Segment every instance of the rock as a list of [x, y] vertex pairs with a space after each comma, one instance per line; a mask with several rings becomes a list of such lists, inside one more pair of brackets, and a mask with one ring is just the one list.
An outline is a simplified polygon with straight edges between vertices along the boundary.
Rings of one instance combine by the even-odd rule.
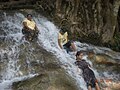
[[96, 62], [100, 64], [113, 64], [113, 65], [117, 63], [115, 60], [106, 55], [96, 55]]
[[58, 70], [47, 71], [44, 73], [39, 75], [32, 78], [28, 78], [28, 79], [22, 81], [16, 82], [13, 83], [13, 90], [79, 90], [75, 84], [74, 80], [66, 74], [65, 75], [64, 70], [60, 69]]
[[[110, 51], [112, 52], [107, 52], [107, 54], [95, 54], [94, 51], [87, 51], [88, 53], [88, 59], [89, 59], [99, 64], [113, 65], [119, 65], [120, 64], [119, 60], [115, 59], [118, 57], [114, 58], [111, 57], [118, 56], [113, 54], [116, 52], [112, 51], [114, 52]], [[112, 54], [112, 55], [111, 56], [111, 54]]]
[[[96, 54], [92, 53], [91, 55], [91, 52], [89, 56], [88, 54], [88, 59], [92, 61], [93, 65], [93, 67], [97, 69], [97, 70], [100, 74], [100, 75], [104, 73], [102, 72], [107, 72], [111, 74], [114, 74], [112, 73], [117, 74], [119, 75], [117, 76], [119, 76], [120, 70], [117, 68], [120, 68], [120, 61], [113, 58], [107, 55], [103, 54]], [[120, 78], [117, 79], [119, 80]]]
[[101, 82], [101, 86], [103, 90], [120, 90], [120, 82], [113, 81], [112, 79], [101, 79], [100, 84]]
[[2, 2], [0, 6], [0, 9], [33, 9], [40, 13], [52, 21], [59, 27], [64, 27], [69, 31], [70, 37], [68, 38], [72, 39], [76, 39], [79, 40], [83, 42], [91, 43], [95, 45], [110, 47], [111, 48], [118, 51], [120, 50], [120, 46], [117, 44], [120, 43], [120, 37], [118, 37], [119, 33], [120, 24], [120, 13], [119, 15], [120, 10], [119, 5], [120, 7], [120, 1], [118, 0], [76, 0], [50, 0], [52, 1], [44, 0], [37, 0], [33, 2], [33, 0], [28, 0], [30, 1], [24, 0], [17, 1], [11, 0], [10, 1]]
[[[30, 78], [28, 78], [24, 80], [16, 82], [13, 83], [12, 88], [14, 90], [79, 90], [76, 83], [74, 79], [68, 75], [66, 71], [62, 68], [61, 68], [59, 60], [57, 60], [56, 55], [55, 57], [52, 53], [48, 52], [37, 44], [34, 43], [30, 46], [26, 44], [25, 43], [26, 48], [22, 47], [23, 45], [19, 46], [21, 47], [21, 52], [18, 54], [20, 54], [19, 58], [18, 65], [20, 65], [20, 69], [21, 75], [28, 75], [29, 73], [34, 74], [38, 74], [37, 76]], [[29, 56], [29, 51], [33, 53], [30, 55]]]

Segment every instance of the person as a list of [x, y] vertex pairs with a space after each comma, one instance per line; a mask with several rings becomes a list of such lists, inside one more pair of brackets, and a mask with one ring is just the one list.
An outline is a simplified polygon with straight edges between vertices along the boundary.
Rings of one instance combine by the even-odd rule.
[[75, 52], [76, 51], [76, 47], [73, 41], [68, 40], [68, 33], [63, 29], [62, 28], [59, 32], [58, 37], [58, 44], [61, 49], [66, 49], [68, 54], [69, 51], [74, 51]]
[[37, 27], [35, 22], [33, 21], [32, 16], [33, 15], [29, 14], [28, 13], [27, 18], [26, 17], [23, 21], [23, 27], [22, 32], [25, 37], [25, 39], [31, 41], [35, 39], [37, 39], [39, 31]]
[[83, 58], [82, 60], [83, 56], [83, 52], [82, 51], [78, 51], [76, 54], [76, 62], [75, 63], [78, 67], [79, 68], [82, 70], [82, 73], [84, 80], [86, 83], [88, 90], [92, 90], [92, 88], [96, 88], [96, 90], [100, 90], [98, 83], [98, 82], [93, 71], [89, 68], [90, 66], [89, 62], [88, 64]]

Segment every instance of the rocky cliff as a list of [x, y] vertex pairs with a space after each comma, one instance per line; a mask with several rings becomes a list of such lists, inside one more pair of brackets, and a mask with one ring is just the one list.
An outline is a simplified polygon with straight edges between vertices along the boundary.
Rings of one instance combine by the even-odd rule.
[[27, 9], [25, 8], [34, 9], [41, 13], [41, 14], [45, 16], [51, 20], [58, 26], [61, 28], [65, 28], [68, 32], [69, 30], [70, 38], [72, 39], [79, 40], [83, 42], [91, 43], [97, 45], [105, 46], [111, 48], [115, 50], [120, 51], [120, 44], [119, 46], [120, 40], [120, 35], [119, 37], [120, 31], [120, 0], [28, 0], [30, 1], [24, 0], [2, 0], [0, 5], [0, 9]]

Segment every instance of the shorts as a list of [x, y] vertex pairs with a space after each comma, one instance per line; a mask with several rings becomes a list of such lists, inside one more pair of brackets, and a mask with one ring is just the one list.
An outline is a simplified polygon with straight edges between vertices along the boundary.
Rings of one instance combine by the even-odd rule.
[[67, 43], [63, 45], [64, 49], [66, 49], [68, 54], [68, 52], [72, 52], [71, 48], [70, 47], [72, 42], [73, 44], [73, 41], [68, 41]]
[[91, 69], [87, 68], [85, 69], [84, 69], [83, 73], [83, 77], [87, 85], [88, 88], [88, 86], [95, 87], [97, 80], [95, 76], [93, 71]]
[[97, 80], [95, 79], [91, 79], [91, 81], [89, 82], [87, 82], [87, 87], [91, 86], [93, 89], [96, 85]]
[[25, 29], [22, 29], [22, 34], [24, 34], [24, 35], [29, 33], [29, 31]]
[[26, 38], [32, 38], [33, 39], [38, 37], [38, 35], [39, 31], [37, 30], [33, 30], [29, 31], [26, 29], [22, 29], [22, 34], [26, 36]]

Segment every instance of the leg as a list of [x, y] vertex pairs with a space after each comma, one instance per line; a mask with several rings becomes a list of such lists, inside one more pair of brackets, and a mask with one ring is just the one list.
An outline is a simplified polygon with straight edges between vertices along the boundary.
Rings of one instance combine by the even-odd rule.
[[63, 46], [67, 53], [71, 50], [65, 46]]
[[29, 37], [31, 36], [30, 31], [26, 29], [22, 29], [22, 34], [24, 35], [25, 39], [25, 40], [30, 41], [31, 38]]
[[92, 90], [91, 86], [89, 84], [88, 89], [88, 90]]
[[76, 51], [76, 47], [74, 43], [72, 41], [70, 48], [74, 51]]
[[25, 40], [29, 41], [29, 39], [28, 35], [23, 36], [25, 37]]
[[32, 37], [31, 41], [37, 41], [38, 39], [38, 32], [34, 31], [32, 35], [30, 36]]
[[71, 47], [70, 49], [71, 43], [69, 40], [67, 43], [63, 45], [64, 49], [66, 49], [67, 53], [72, 51]]
[[96, 90], [100, 90], [98, 83], [96, 81], [95, 85], [96, 84], [95, 86]]

